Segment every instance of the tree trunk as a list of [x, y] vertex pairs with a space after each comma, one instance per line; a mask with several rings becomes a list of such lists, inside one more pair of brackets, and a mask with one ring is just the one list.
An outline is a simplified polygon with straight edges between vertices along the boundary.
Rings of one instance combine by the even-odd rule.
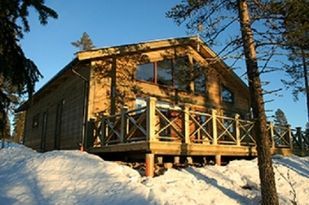
[[256, 120], [255, 128], [255, 132], [257, 148], [258, 160], [259, 174], [261, 186], [262, 204], [267, 205], [278, 205], [278, 199], [275, 182], [274, 173], [272, 165], [271, 152], [271, 140], [268, 134], [267, 129], [267, 125], [261, 84], [256, 55], [256, 50], [254, 42], [253, 33], [251, 27], [249, 10], [247, 0], [238, 0], [239, 17], [242, 35], [242, 41], [246, 59], [247, 73], [249, 84], [250, 93], [252, 110], [253, 110], [253, 115]]
[[309, 123], [309, 92], [308, 77], [307, 68], [305, 54], [304, 50], [301, 47], [301, 54], [302, 58], [303, 70], [304, 75], [305, 91], [306, 99], [307, 111], [307, 120]]

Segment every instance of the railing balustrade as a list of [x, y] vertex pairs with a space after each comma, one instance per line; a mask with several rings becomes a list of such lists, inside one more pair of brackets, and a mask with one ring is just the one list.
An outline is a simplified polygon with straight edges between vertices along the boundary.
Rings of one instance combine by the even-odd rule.
[[[150, 141], [177, 142], [189, 144], [227, 145], [234, 146], [255, 146], [256, 143], [254, 133], [254, 121], [241, 119], [237, 113], [234, 117], [222, 116], [217, 114], [215, 109], [210, 113], [193, 110], [187, 105], [180, 109], [179, 107], [157, 106], [155, 98], [150, 98], [147, 103], [147, 106], [132, 110], [123, 107], [120, 114], [108, 116], [104, 115], [101, 121], [97, 126], [95, 134], [100, 140], [101, 146], [105, 146], [120, 143], [127, 143], [139, 141]], [[272, 147], [292, 147], [292, 136], [295, 137], [289, 126], [280, 126], [269, 123], [267, 128], [272, 141]]]

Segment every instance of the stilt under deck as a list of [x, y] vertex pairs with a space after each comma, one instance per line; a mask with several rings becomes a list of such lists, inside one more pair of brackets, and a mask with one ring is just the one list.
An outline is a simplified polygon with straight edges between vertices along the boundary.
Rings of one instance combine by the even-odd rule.
[[[220, 164], [221, 156], [230, 156], [241, 157], [256, 156], [255, 137], [253, 131], [255, 122], [241, 119], [237, 113], [232, 117], [218, 115], [216, 111], [206, 112], [193, 110], [187, 105], [175, 108], [158, 106], [155, 98], [150, 98], [147, 102], [147, 106], [133, 110], [129, 110], [124, 107], [119, 115], [103, 116], [102, 120], [96, 124], [91, 125], [92, 131], [87, 139], [87, 151], [91, 153], [103, 155], [123, 154], [135, 153], [143, 156], [147, 164], [153, 166], [155, 156], [181, 156], [185, 157], [204, 156], [214, 156], [216, 163]], [[292, 154], [292, 143], [291, 130], [289, 126], [283, 127], [268, 123], [269, 136], [272, 142], [272, 153], [287, 155]]]

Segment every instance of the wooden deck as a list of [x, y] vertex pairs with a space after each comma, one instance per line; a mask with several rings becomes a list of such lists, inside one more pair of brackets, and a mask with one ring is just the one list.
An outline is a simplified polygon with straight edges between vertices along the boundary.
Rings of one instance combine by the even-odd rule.
[[[223, 156], [257, 156], [256, 148], [253, 146], [241, 146], [219, 145], [214, 145], [192, 144], [177, 143], [161, 142], [152, 142], [140, 141], [142, 142], [130, 143], [121, 143], [113, 145], [98, 147], [92, 147], [88, 149], [88, 152], [96, 154], [113, 153], [119, 153], [124, 152], [126, 153], [131, 152], [150, 153], [157, 155], [188, 156], [214, 156], [218, 155]], [[285, 147], [277, 147], [272, 149], [272, 153], [275, 154], [290, 155], [292, 152], [291, 148]]]
[[[236, 113], [234, 117], [228, 116], [221, 116], [217, 114], [216, 110], [212, 110], [211, 113], [194, 110], [188, 105], [184, 105], [182, 108], [176, 107], [161, 106], [157, 105], [155, 98], [149, 98], [146, 106], [134, 110], [130, 110], [123, 108], [120, 114], [109, 116], [103, 116], [102, 120], [92, 125], [93, 129], [88, 140], [88, 152], [99, 154], [125, 153], [136, 152], [143, 154], [150, 153], [156, 155], [189, 156], [256, 156], [255, 139], [253, 131], [254, 125], [254, 121], [244, 120]], [[269, 136], [272, 140], [272, 152], [287, 155], [292, 154], [292, 136], [290, 127], [282, 127], [268, 123]]]

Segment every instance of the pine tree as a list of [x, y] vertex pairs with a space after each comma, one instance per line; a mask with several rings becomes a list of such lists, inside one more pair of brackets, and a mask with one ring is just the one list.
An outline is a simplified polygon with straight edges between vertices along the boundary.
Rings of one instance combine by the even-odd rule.
[[15, 113], [13, 123], [13, 141], [17, 143], [19, 143], [23, 141], [24, 130], [25, 120], [25, 112], [17, 112], [19, 113]]
[[[269, 19], [264, 5], [259, 1], [237, 0], [218, 0], [214, 1], [202, 0], [187, 0], [173, 7], [167, 14], [168, 18], [173, 18], [177, 24], [181, 24], [185, 22], [188, 29], [196, 31], [200, 24], [204, 24], [204, 30], [200, 35], [205, 38], [207, 43], [211, 45], [215, 44], [217, 39], [225, 34], [229, 35], [229, 41], [225, 43], [222, 53], [228, 50], [226, 53], [234, 53], [240, 49], [245, 59], [253, 116], [256, 120], [255, 128], [255, 132], [258, 156], [259, 173], [261, 184], [262, 204], [278, 204], [278, 198], [275, 183], [274, 173], [272, 165], [271, 152], [271, 143], [267, 128], [262, 86], [260, 76], [261, 72], [265, 70], [275, 49], [269, 42], [272, 38], [268, 29], [265, 29]], [[264, 31], [260, 28], [253, 27], [258, 20], [263, 25]], [[239, 29], [239, 33], [228, 29], [232, 26]], [[259, 70], [258, 62], [265, 64]], [[270, 49], [266, 46], [270, 44]], [[259, 49], [258, 56], [257, 51], [258, 47]], [[232, 36], [234, 32], [236, 35]], [[264, 50], [264, 56], [262, 53]]]
[[284, 112], [280, 109], [277, 109], [274, 116], [274, 123], [281, 126], [287, 126], [288, 124], [288, 122]]
[[280, 42], [284, 42], [283, 47], [288, 51], [288, 55], [290, 63], [285, 65], [284, 67], [290, 79], [291, 80], [283, 80], [283, 82], [288, 88], [292, 88], [292, 92], [296, 100], [298, 100], [298, 95], [301, 93], [305, 94], [306, 98], [307, 110], [307, 119], [309, 122], [309, 92], [308, 71], [309, 43], [309, 5], [307, 0], [282, 0], [271, 4], [270, 9], [271, 13], [278, 15], [282, 19], [282, 23], [276, 26], [278, 31], [282, 34]]
[[93, 44], [92, 40], [91, 39], [87, 33], [85, 31], [79, 41], [78, 39], [77, 41], [71, 43], [71, 44], [79, 49], [79, 51], [89, 50], [95, 47]]
[[[0, 129], [2, 137], [4, 137], [4, 130], [8, 111], [12, 102], [11, 94], [21, 95], [27, 92], [29, 96], [33, 95], [35, 82], [37, 82], [41, 75], [34, 62], [26, 57], [19, 43], [24, 33], [29, 31], [30, 29], [29, 23], [27, 18], [29, 14], [28, 8], [33, 7], [38, 12], [40, 23], [44, 25], [47, 24], [48, 17], [57, 18], [57, 13], [50, 8], [44, 5], [44, 0], [0, 0], [0, 23], [1, 27], [0, 32], [0, 78], [2, 81], [0, 84]], [[14, 93], [7, 89], [9, 85], [14, 85]]]

